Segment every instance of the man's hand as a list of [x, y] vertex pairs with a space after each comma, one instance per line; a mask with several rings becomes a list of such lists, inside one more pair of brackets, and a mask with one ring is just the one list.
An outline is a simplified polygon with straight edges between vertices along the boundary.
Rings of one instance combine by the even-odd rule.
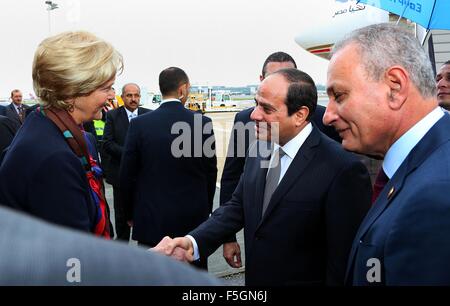
[[180, 237], [172, 239], [170, 237], [166, 236], [158, 243], [159, 244], [150, 250], [169, 256], [180, 261], [189, 262], [193, 262], [193, 247], [192, 243], [189, 238], [185, 237]]
[[231, 242], [223, 244], [223, 256], [229, 265], [234, 268], [238, 268], [242, 267], [241, 258], [241, 253], [239, 244], [236, 242]]

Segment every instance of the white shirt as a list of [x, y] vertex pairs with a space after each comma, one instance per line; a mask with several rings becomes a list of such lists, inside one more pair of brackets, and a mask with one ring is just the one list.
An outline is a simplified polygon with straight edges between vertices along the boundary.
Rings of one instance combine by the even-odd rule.
[[[280, 183], [282, 179], [287, 171], [289, 167], [299, 150], [305, 141], [311, 133], [313, 128], [311, 123], [308, 123], [298, 134], [282, 147], [283, 151], [286, 153], [281, 159], [281, 163], [280, 178], [278, 183]], [[185, 236], [190, 239], [193, 245], [194, 251], [194, 255], [193, 253], [194, 260], [198, 260], [200, 258], [199, 253], [198, 246], [194, 238], [190, 234]], [[280, 148], [280, 145], [274, 143], [274, 151]], [[268, 167], [271, 167], [273, 160], [273, 153]]]
[[181, 103], [182, 102], [178, 99], [172, 98], [168, 98], [170, 99], [165, 99], [161, 101], [161, 105], [167, 102], [177, 102]]
[[[295, 157], [297, 153], [305, 141], [312, 131], [312, 123], [308, 123], [302, 131], [299, 132], [296, 136], [283, 146], [281, 147], [285, 154], [281, 159], [281, 164], [280, 177], [278, 183], [279, 184], [284, 176], [291, 163]], [[274, 152], [280, 148], [280, 145], [275, 143], [274, 146]], [[273, 153], [269, 165], [271, 169], [273, 161], [274, 155]]]
[[443, 110], [439, 107], [436, 107], [433, 111], [423, 118], [397, 140], [389, 149], [385, 156], [382, 167], [384, 171], [389, 178], [390, 179], [395, 173], [412, 150], [425, 135], [444, 114]]
[[11, 103], [13, 104], [18, 115], [20, 115], [19, 107], [22, 107], [25, 112], [25, 109], [24, 109], [22, 104], [16, 105], [15, 103]]
[[127, 115], [129, 121], [131, 121], [131, 119], [133, 119], [138, 116], [138, 109], [136, 109], [132, 112], [130, 111], [126, 108], [125, 108]]

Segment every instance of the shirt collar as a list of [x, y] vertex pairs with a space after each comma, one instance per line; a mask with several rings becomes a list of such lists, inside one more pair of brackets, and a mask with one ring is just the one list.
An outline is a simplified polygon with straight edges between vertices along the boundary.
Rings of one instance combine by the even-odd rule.
[[166, 99], [162, 100], [161, 104], [163, 104], [167, 102], [177, 102], [181, 103], [182, 102], [178, 99], [172, 98], [168, 98], [170, 99]]
[[444, 113], [440, 107], [436, 107], [435, 109], [423, 118], [397, 140], [389, 149], [385, 156], [383, 163], [383, 169], [388, 177], [391, 178], [395, 173], [401, 165], [411, 151], [432, 127], [444, 114]]
[[[311, 133], [313, 128], [311, 123], [308, 123], [298, 134], [283, 146], [282, 147], [283, 151], [287, 154], [284, 154], [288, 156], [292, 159], [294, 159], [294, 158], [301, 147], [305, 141]], [[274, 150], [278, 150], [280, 147], [280, 145], [276, 143], [274, 145]]]
[[129, 111], [126, 107], [124, 107], [126, 111], [127, 115], [127, 117], [130, 117], [131, 114], [134, 118], [135, 117], [138, 115], [138, 108], [133, 111], [134, 112]]
[[19, 107], [23, 107], [22, 104], [17, 105], [14, 103], [12, 103], [15, 108], [15, 109], [19, 114]]

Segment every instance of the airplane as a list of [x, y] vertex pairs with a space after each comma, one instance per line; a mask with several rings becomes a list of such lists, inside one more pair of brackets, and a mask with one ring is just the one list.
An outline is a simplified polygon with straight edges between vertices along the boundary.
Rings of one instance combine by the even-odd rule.
[[[351, 31], [371, 24], [387, 22], [397, 22], [399, 17], [395, 15], [374, 7], [360, 3], [355, 0], [335, 0], [332, 4], [331, 10], [324, 10], [322, 14], [329, 14], [325, 20], [318, 18], [316, 23], [310, 24], [302, 30], [295, 36], [295, 40], [298, 45], [307, 51], [322, 58], [329, 59], [331, 50], [335, 43]], [[411, 29], [422, 44], [429, 55], [435, 71], [446, 61], [450, 59], [450, 31], [437, 30], [427, 31], [421, 26], [402, 18], [400, 22]]]

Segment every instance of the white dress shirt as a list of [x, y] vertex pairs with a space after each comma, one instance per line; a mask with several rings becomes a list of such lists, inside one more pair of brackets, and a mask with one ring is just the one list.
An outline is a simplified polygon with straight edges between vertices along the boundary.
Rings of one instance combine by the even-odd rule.
[[168, 102], [180, 102], [180, 103], [182, 102], [178, 99], [172, 98], [168, 98], [170, 99], [165, 99], [161, 101], [161, 105]]
[[18, 104], [12, 103], [13, 104], [18, 115], [20, 115], [20, 112], [19, 107], [22, 107], [25, 112], [25, 109], [24, 109], [22, 104], [16, 105]]
[[[313, 128], [311, 123], [308, 123], [298, 134], [287, 143], [281, 147], [286, 154], [280, 160], [281, 164], [280, 177], [278, 183], [279, 184], [284, 176], [293, 160], [301, 147], [305, 141], [311, 133]], [[190, 239], [193, 245], [194, 251], [194, 255], [193, 253], [194, 260], [198, 260], [200, 258], [199, 253], [198, 246], [194, 238], [190, 234], [185, 236]], [[274, 143], [274, 152], [280, 148], [280, 145]], [[273, 153], [269, 164], [269, 168], [271, 167], [274, 161], [273, 160]]]
[[126, 108], [125, 108], [127, 115], [129, 121], [130, 121], [136, 117], [138, 116], [138, 109], [136, 109], [132, 112], [130, 111]]
[[389, 149], [385, 156], [382, 167], [389, 179], [392, 177], [412, 150], [425, 135], [444, 114], [443, 110], [439, 107], [436, 107], [433, 111], [423, 118], [397, 140]]

